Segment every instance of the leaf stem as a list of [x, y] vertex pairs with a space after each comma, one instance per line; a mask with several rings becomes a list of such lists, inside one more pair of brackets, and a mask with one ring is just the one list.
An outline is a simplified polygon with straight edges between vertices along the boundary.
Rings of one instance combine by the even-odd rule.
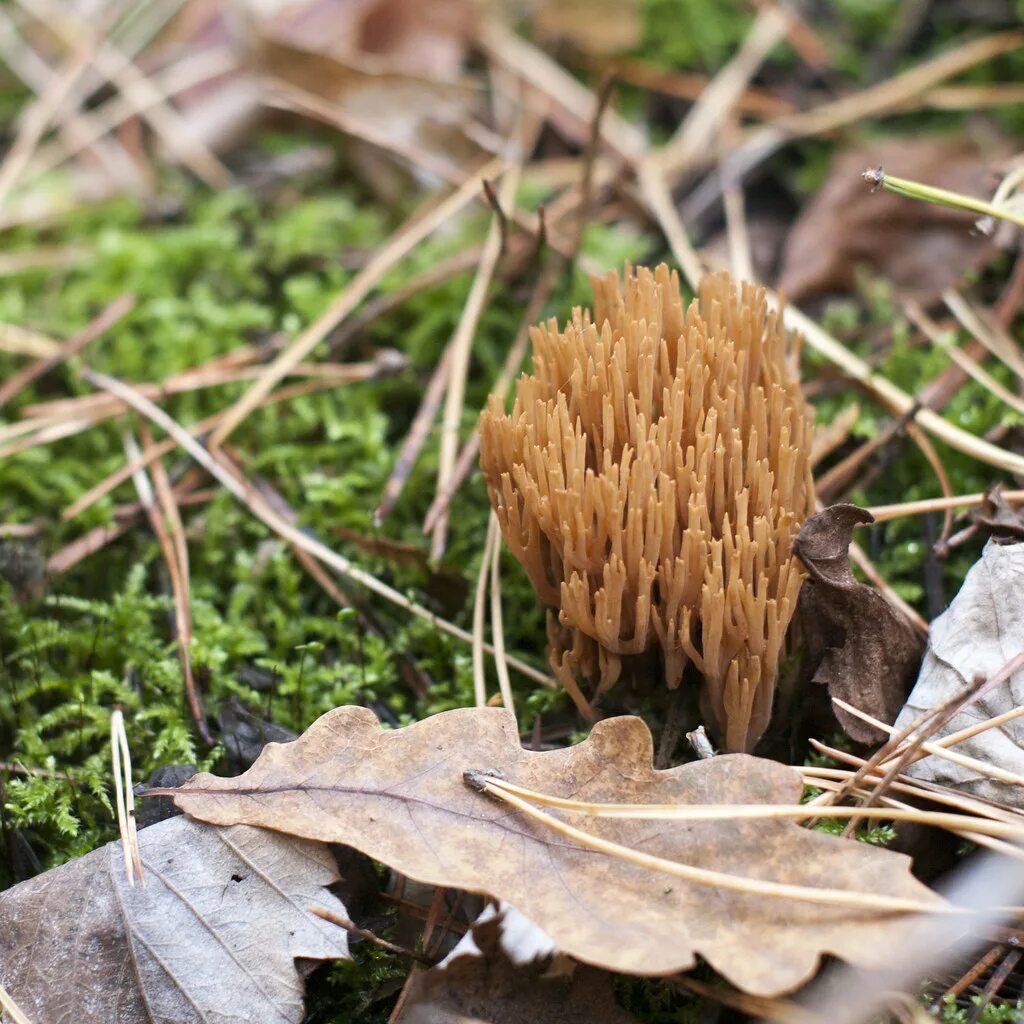
[[1006, 220], [1018, 226], [1024, 227], [1024, 216], [1006, 204], [997, 205], [985, 200], [948, 190], [887, 174], [880, 167], [864, 171], [863, 178], [871, 185], [904, 197], [974, 212], [989, 217]]

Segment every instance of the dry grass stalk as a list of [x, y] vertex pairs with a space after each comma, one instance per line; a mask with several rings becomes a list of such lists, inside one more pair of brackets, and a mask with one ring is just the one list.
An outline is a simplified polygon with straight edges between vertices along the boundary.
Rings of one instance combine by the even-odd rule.
[[60, 345], [58, 350], [51, 355], [40, 358], [11, 375], [0, 386], [0, 408], [5, 405], [33, 382], [71, 358], [107, 331], [132, 310], [135, 304], [135, 296], [126, 293], [112, 302], [85, 327]]
[[[596, 817], [642, 820], [704, 821], [733, 821], [757, 819], [783, 819], [800, 821], [815, 818], [818, 814], [817, 807], [808, 804], [786, 805], [760, 804], [649, 804], [592, 802], [561, 798], [526, 788], [500, 778], [489, 779], [491, 785], [536, 804]], [[835, 818], [855, 818], [860, 817], [927, 824], [955, 831], [970, 825], [981, 833], [1021, 841], [1024, 837], [1024, 818], [1014, 824], [964, 814], [938, 813], [907, 806], [891, 804], [885, 807], [829, 806], [828, 816]]]
[[4, 1011], [9, 1017], [12, 1024], [32, 1024], [28, 1017], [24, 1014], [7, 991], [0, 984], [0, 1010]]
[[[450, 366], [447, 380], [441, 431], [437, 485], [438, 493], [447, 488], [453, 476], [459, 448], [459, 426], [463, 409], [472, 345], [486, 302], [491, 283], [504, 247], [505, 221], [502, 210], [513, 206], [521, 172], [519, 163], [512, 163], [501, 184], [497, 207], [498, 214], [492, 218], [478, 267], [450, 346]], [[431, 558], [440, 560], [446, 547], [448, 519], [446, 511], [438, 517], [433, 528], [431, 542]]]
[[[157, 459], [153, 464], [153, 476], [158, 482], [155, 489], [144, 467], [133, 474], [140, 502], [148, 518], [161, 550], [170, 579], [175, 611], [175, 623], [186, 698], [200, 737], [210, 747], [215, 742], [209, 730], [192, 669], [190, 651], [192, 635], [188, 558], [183, 526], [170, 484], [161, 461]], [[132, 435], [125, 435], [125, 448], [129, 459], [136, 461], [142, 454]], [[141, 432], [144, 444], [151, 448], [153, 443], [147, 424]]]
[[116, 706], [111, 715], [110, 732], [112, 767], [115, 789], [115, 803], [126, 877], [129, 886], [134, 888], [136, 881], [145, 886], [143, 866], [138, 840], [130, 755], [122, 710]]
[[904, 913], [958, 914], [971, 912], [960, 907], [943, 903], [927, 903], [898, 896], [775, 882], [769, 879], [751, 878], [681, 863], [646, 853], [603, 838], [575, 827], [541, 810], [499, 785], [492, 776], [479, 775], [479, 783], [485, 793], [512, 806], [528, 817], [562, 835], [591, 849], [653, 871], [659, 871], [693, 884], [784, 900], [798, 900], [820, 905], [852, 907], [860, 909]]
[[[290, 545], [307, 552], [334, 571], [363, 586], [463, 642], [472, 643], [471, 634], [420, 605], [313, 538], [283, 517], [249, 482], [232, 468], [226, 467], [223, 449], [214, 453], [196, 441], [192, 434], [173, 419], [163, 410], [122, 381], [96, 371], [84, 370], [81, 377], [93, 386], [107, 391], [121, 399], [163, 431], [258, 519]], [[554, 680], [518, 658], [508, 655], [506, 659], [509, 666], [542, 685], [555, 686]], [[131, 461], [135, 466], [146, 462], [146, 456]], [[493, 646], [485, 643], [483, 648], [493, 654]]]
[[427, 209], [419, 209], [400, 227], [332, 301], [326, 310], [282, 351], [265, 369], [263, 374], [226, 413], [211, 438], [210, 446], [215, 448], [222, 444], [290, 371], [309, 356], [326, 335], [332, 331], [364, 301], [386, 273], [421, 241], [478, 197], [480, 177], [494, 176], [502, 171], [504, 162], [496, 158], [469, 175], [463, 185]]
[[690, 662], [703, 677], [702, 710], [729, 750], [752, 750], [769, 720], [780, 652], [804, 575], [792, 554], [792, 540], [815, 504], [808, 459], [813, 424], [791, 365], [792, 353], [779, 318], [767, 312], [763, 291], [746, 284], [739, 291], [727, 275], [706, 278], [697, 303], [684, 307], [677, 277], [663, 265], [654, 272], [640, 268], [622, 285], [614, 273], [595, 281], [595, 315], [577, 310], [562, 332], [553, 320], [533, 330], [534, 375], [521, 377], [510, 417], [494, 398], [481, 418], [481, 463], [506, 542], [523, 563], [541, 600], [550, 608], [551, 667], [584, 712], [593, 712], [576, 683], [579, 675], [596, 682], [594, 702], [618, 680], [624, 668], [637, 668], [658, 650], [667, 687], [678, 687]]

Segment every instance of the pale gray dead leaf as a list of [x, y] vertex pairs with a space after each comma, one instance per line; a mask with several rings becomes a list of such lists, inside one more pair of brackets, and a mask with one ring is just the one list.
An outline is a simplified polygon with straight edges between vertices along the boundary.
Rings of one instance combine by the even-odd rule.
[[347, 933], [308, 913], [310, 906], [321, 906], [345, 915], [345, 907], [325, 888], [338, 878], [333, 858], [325, 846], [246, 826], [217, 829], [178, 816], [140, 831], [139, 840], [147, 879], [144, 887], [126, 885], [121, 845], [116, 842], [5, 891], [0, 898], [0, 980], [33, 1024], [297, 1024], [303, 1019], [303, 984], [295, 960], [347, 958]]
[[[999, 671], [1024, 648], [1024, 544], [1002, 545], [989, 541], [948, 610], [932, 623], [928, 646], [920, 676], [895, 724], [898, 730], [968, 686], [979, 676], [987, 678]], [[932, 755], [914, 764], [908, 773], [920, 779], [955, 786], [977, 795], [1024, 808], [1024, 792], [1018, 787], [986, 778], [969, 769]], [[959, 752], [1024, 775], [1024, 719], [1018, 719], [998, 728], [990, 729], [955, 747]], [[937, 735], [946, 735], [1024, 705], [1024, 669], [951, 720]]]

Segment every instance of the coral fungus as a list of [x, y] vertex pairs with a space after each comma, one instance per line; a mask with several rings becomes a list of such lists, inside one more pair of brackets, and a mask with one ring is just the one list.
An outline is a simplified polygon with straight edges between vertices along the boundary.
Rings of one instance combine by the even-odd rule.
[[684, 306], [677, 276], [663, 266], [628, 271], [623, 284], [615, 273], [594, 280], [594, 313], [576, 309], [563, 331], [553, 319], [533, 329], [534, 373], [520, 378], [511, 415], [493, 397], [481, 420], [481, 463], [505, 541], [521, 561], [549, 615], [552, 669], [584, 713], [626, 672], [637, 673], [657, 652], [667, 688], [679, 687], [690, 664], [701, 678], [701, 711], [727, 751], [751, 750], [767, 727], [787, 627], [795, 610], [803, 573], [791, 550], [800, 524], [813, 510], [814, 494], [809, 465], [813, 415], [802, 396], [795, 367], [796, 355], [776, 314], [768, 312], [763, 290], [719, 274], [705, 279], [698, 300]]

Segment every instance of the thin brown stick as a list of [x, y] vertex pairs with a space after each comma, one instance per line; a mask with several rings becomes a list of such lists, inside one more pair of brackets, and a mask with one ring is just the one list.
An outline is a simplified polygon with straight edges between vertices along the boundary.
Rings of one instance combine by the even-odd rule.
[[[192, 669], [189, 647], [191, 639], [191, 618], [187, 582], [187, 549], [185, 554], [186, 562], [182, 565], [180, 551], [184, 546], [184, 533], [177, 512], [177, 507], [172, 500], [173, 514], [161, 507], [145, 469], [139, 469], [134, 476], [137, 492], [162, 553], [170, 581], [175, 611], [175, 623], [179, 656], [182, 668], [184, 688], [187, 702], [198, 732], [203, 742], [210, 746], [214, 743], [196, 685]], [[128, 457], [137, 460], [139, 453], [138, 447], [133, 438], [126, 436], [125, 446]], [[147, 429], [143, 436], [144, 443], [151, 446], [152, 440]], [[167, 525], [177, 517], [177, 529]]]
[[[953, 492], [947, 472], [937, 451], [928, 436], [911, 421], [907, 425], [907, 432], [910, 438], [914, 442], [934, 471], [944, 497], [951, 497]], [[943, 526], [938, 544], [942, 544], [947, 540], [952, 532], [953, 522], [953, 513], [952, 509], [947, 509], [943, 518]]]
[[829, 503], [853, 479], [865, 462], [898, 435], [917, 414], [920, 407], [916, 404], [912, 409], [902, 416], [889, 419], [875, 435], [864, 442], [816, 479], [816, 490], [822, 502]]
[[15, 355], [40, 359], [50, 357], [59, 351], [60, 343], [38, 331], [18, 325], [7, 323], [0, 323], [0, 351]]
[[978, 690], [980, 684], [974, 684], [964, 689], [934, 708], [922, 714], [886, 742], [866, 761], [862, 761], [862, 766], [849, 781], [847, 788], [836, 798], [841, 798], [851, 789], [861, 784], [872, 774], [877, 772], [881, 777], [880, 781], [889, 786], [903, 769], [903, 763], [890, 771], [886, 763], [910, 737], [917, 735], [924, 739], [941, 727], [944, 721], [950, 720]]
[[[978, 817], [984, 817], [1014, 825], [1024, 824], [1024, 815], [1003, 806], [984, 801], [980, 798], [966, 796], [956, 790], [933, 783], [925, 783], [900, 774], [890, 785], [890, 790], [911, 799], [951, 807], [958, 811]], [[814, 766], [797, 766], [797, 770], [803, 775], [805, 785], [826, 789], [831, 786], [836, 793], [849, 782], [859, 772], [849, 769]], [[865, 797], [872, 791], [866, 785], [841, 790], [850, 798]], [[810, 801], [810, 805], [827, 808], [833, 805], [819, 796]], [[862, 758], [850, 756], [848, 763], [863, 767], [867, 762]], [[876, 770], [869, 775], [870, 782], [877, 782], [881, 776]], [[882, 801], [894, 799], [887, 795]]]
[[914, 608], [901, 598], [879, 572], [862, 548], [857, 543], [851, 543], [849, 550], [850, 559], [863, 571], [870, 581], [883, 595], [889, 602], [899, 609], [917, 631], [926, 637], [930, 629], [928, 623]]
[[1009, 390], [993, 377], [967, 352], [962, 349], [942, 331], [936, 323], [916, 303], [908, 302], [904, 304], [904, 311], [909, 319], [928, 339], [932, 344], [941, 349], [965, 373], [1018, 413], [1024, 414], [1024, 400]]
[[[529, 341], [529, 328], [538, 321], [561, 273], [564, 263], [559, 257], [554, 257], [542, 272], [537, 281], [512, 345], [490, 393], [503, 398], [523, 361]], [[424, 519], [423, 532], [428, 534], [433, 528], [438, 516], [449, 506], [454, 495], [473, 469], [479, 448], [479, 434], [475, 431], [464, 444], [447, 487], [436, 494]]]
[[[953, 733], [936, 740], [935, 746], [945, 748], [954, 746], [993, 728], [997, 728], [1024, 715], [1024, 707], [1018, 707], [1009, 711]], [[972, 696], [971, 701], [977, 700], [984, 693], [1008, 680], [1024, 667], [1024, 649], [1001, 669], [982, 684]], [[961, 704], [957, 709], [958, 714], [970, 701]], [[914, 759], [918, 759], [926, 755], [918, 755]]]
[[[813, 109], [782, 116], [751, 131], [742, 145], [732, 153], [729, 162], [734, 174], [747, 174], [786, 144], [796, 139], [829, 133], [847, 125], [858, 123], [898, 110], [904, 110], [942, 82], [1002, 54], [1019, 48], [1024, 42], [1024, 33], [1016, 31], [998, 33], [972, 40], [918, 64], [904, 72], [861, 91], [825, 103]], [[716, 195], [720, 179], [710, 178], [698, 207], [689, 211], [691, 216], [698, 215]], [[692, 154], [678, 153], [677, 160], [692, 160]], [[673, 171], [674, 167], [665, 166], [665, 171]]]
[[488, 520], [488, 527], [478, 572], [473, 604], [471, 657], [474, 692], [474, 703], [479, 709], [487, 706], [486, 676], [484, 660], [485, 605], [492, 550], [497, 539], [497, 522], [492, 512]]
[[687, 167], [706, 158], [712, 149], [712, 141], [772, 49], [785, 35], [790, 23], [787, 14], [773, 4], [759, 10], [740, 48], [718, 72], [698, 99], [672, 137], [653, 158], [662, 170], [668, 168], [674, 174], [678, 174]]
[[947, 1000], [957, 998], [993, 967], [1005, 951], [1005, 945], [997, 944], [987, 951], [985, 955], [980, 959], [953, 984], [944, 992], [942, 996], [932, 1004], [931, 1008], [933, 1012], [941, 1010]]
[[[81, 376], [89, 383], [119, 396], [166, 433], [218, 481], [245, 507], [269, 528], [287, 541], [305, 550], [336, 571], [447, 633], [467, 643], [471, 642], [471, 635], [459, 627], [424, 608], [289, 523], [261, 497], [256, 489], [225, 467], [223, 460], [202, 446], [179, 424], [152, 402], [136, 394], [130, 386], [116, 379], [94, 371], [84, 371]], [[546, 686], [557, 687], [556, 681], [518, 658], [508, 655], [508, 664], [529, 678]], [[493, 653], [491, 644], [484, 647]]]
[[264, 374], [227, 413], [211, 437], [210, 444], [214, 448], [223, 443], [248, 415], [266, 398], [277, 383], [296, 365], [305, 359], [326, 335], [331, 331], [365, 299], [387, 271], [437, 228], [459, 212], [477, 196], [479, 178], [497, 173], [504, 164], [496, 159], [470, 176], [465, 183], [428, 211], [419, 210], [386, 242], [330, 304], [323, 314], [308, 327], [269, 365]]
[[[501, 252], [502, 231], [500, 218], [494, 217], [489, 227], [480, 262], [450, 346], [450, 363], [442, 419], [436, 492], [443, 491], [451, 482], [459, 446], [459, 428], [463, 411], [472, 345]], [[520, 177], [520, 166], [517, 162], [509, 168], [502, 182], [499, 195], [500, 204], [504, 209], [512, 206]], [[447, 514], [442, 512], [433, 526], [430, 551], [432, 560], [440, 560], [445, 548], [447, 537]]]
[[421, 401], [399, 450], [393, 469], [385, 485], [380, 502], [374, 512], [373, 519], [374, 525], [379, 527], [394, 509], [440, 410], [445, 389], [448, 383], [453, 339], [448, 342], [424, 391]]
[[[231, 176], [224, 165], [195, 135], [185, 120], [130, 58], [121, 52], [108, 40], [101, 39], [88, 55], [95, 68], [123, 94], [136, 97], [133, 102], [141, 114], [172, 153], [210, 187], [224, 190], [231, 184]], [[68, 7], [59, 7], [48, 0], [16, 0], [19, 4], [69, 45], [75, 45], [80, 34], [90, 30]]]
[[95, 252], [83, 246], [66, 245], [38, 249], [22, 252], [16, 252], [0, 255], [0, 276], [19, 274], [28, 270], [47, 269], [64, 269], [89, 261], [95, 257]]
[[72, 776], [66, 773], [46, 769], [29, 767], [13, 762], [5, 762], [0, 762], [0, 772], [68, 781], [72, 781]]
[[34, 522], [28, 523], [6, 523], [0, 524], [0, 538], [29, 538], [38, 536], [41, 532], [42, 528], [40, 523]]
[[[781, 313], [787, 327], [803, 336], [805, 342], [844, 371], [849, 377], [873, 394], [898, 415], [906, 414], [916, 407], [916, 401], [891, 381], [878, 373], [793, 305], [782, 307], [777, 295], [769, 290], [767, 294], [769, 308]], [[645, 198], [660, 225], [681, 269], [695, 289], [703, 275], [699, 259], [688, 239], [660, 168], [647, 159], [640, 163], [638, 175]], [[1024, 473], [1024, 457], [989, 443], [953, 425], [929, 409], [920, 409], [916, 416], [918, 423], [933, 435], [957, 450], [987, 464], [1015, 473]], [[1015, 38], [1024, 43], [1024, 33], [1016, 33]]]
[[[115, 513], [115, 522], [114, 526], [98, 525], [52, 554], [47, 561], [47, 577], [52, 578], [69, 571], [83, 560], [97, 553], [118, 538], [126, 534], [146, 513], [140, 502], [118, 507]], [[211, 490], [184, 491], [180, 484], [176, 487], [177, 499], [179, 506], [205, 504], [220, 492]]]
[[975, 307], [962, 295], [954, 289], [948, 289], [942, 293], [943, 301], [964, 329], [987, 348], [989, 352], [1005, 364], [1020, 380], [1024, 380], [1024, 360], [1015, 341], [1010, 337], [998, 322], [984, 311]]
[[[249, 366], [229, 367], [211, 366], [207, 368], [197, 367], [171, 376], [161, 383], [141, 383], [136, 386], [140, 393], [155, 401], [203, 389], [217, 387], [259, 379], [263, 372], [263, 366]], [[392, 359], [376, 359], [369, 362], [354, 364], [320, 363], [316, 364], [300, 364], [292, 369], [290, 376], [323, 380], [335, 386], [343, 386], [380, 378], [404, 367], [404, 361], [394, 350], [388, 350]], [[69, 416], [89, 416], [94, 425], [125, 412], [127, 407], [111, 395], [93, 394], [33, 406], [24, 410], [56, 421]]]
[[[535, 791], [500, 778], [491, 778], [491, 785], [536, 804], [553, 807], [594, 817], [634, 820], [691, 821], [697, 822], [747, 820], [808, 820], [818, 816], [817, 806], [807, 804], [782, 805], [762, 804], [649, 804], [593, 802], [562, 798]], [[956, 814], [930, 812], [907, 806], [838, 806], [833, 804], [828, 807], [828, 817], [855, 819], [859, 816], [896, 821], [908, 821], [932, 825], [950, 830], [975, 829], [980, 833], [1020, 841], [1024, 836], [1024, 817], [1013, 823]]]
[[[154, 460], [178, 447], [174, 440], [164, 439], [145, 451], [135, 463], [130, 461], [94, 486], [62, 512], [62, 520], [68, 521], [76, 517], [130, 478], [139, 467], [147, 466]], [[336, 385], [333, 380], [311, 380], [278, 389], [261, 402], [260, 408], [295, 398], [333, 389]], [[193, 436], [202, 436], [220, 422], [225, 412], [223, 411], [192, 425], [188, 429]], [[0, 458], [5, 453], [0, 449]]]
[[107, 306], [82, 329], [65, 341], [55, 353], [30, 364], [13, 374], [0, 385], [0, 409], [40, 377], [61, 365], [102, 335], [133, 309], [136, 301], [132, 294], [124, 294]]
[[460, 177], [449, 161], [426, 148], [416, 145], [397, 133], [375, 130], [375, 119], [351, 116], [344, 106], [329, 101], [284, 79], [274, 77], [269, 82], [269, 93], [264, 101], [273, 108], [297, 112], [338, 128], [344, 134], [351, 135], [399, 157], [414, 168], [421, 168], [443, 182], [454, 185], [459, 183]]
[[174, 64], [149, 76], [155, 90], [142, 96], [135, 92], [115, 95], [89, 112], [89, 117], [83, 121], [78, 110], [75, 121], [78, 126], [74, 139], [61, 137], [40, 145], [28, 167], [29, 174], [42, 175], [77, 155], [81, 150], [94, 144], [127, 120], [141, 114], [152, 105], [221, 77], [238, 67], [238, 60], [228, 46], [208, 48], [197, 53], [188, 53]]
[[[129, 189], [138, 184], [138, 173], [125, 149], [116, 139], [103, 137], [108, 133], [98, 129], [93, 112], [75, 108], [71, 104], [63, 103], [54, 111], [53, 122], [56, 128], [54, 144], [78, 151], [88, 151], [91, 157], [102, 169], [103, 173], [122, 187]], [[48, 55], [39, 52], [31, 40], [5, 11], [0, 8], [0, 54], [9, 69], [39, 96], [45, 92], [53, 76]], [[42, 144], [37, 147], [25, 173], [26, 176], [38, 175], [39, 154], [48, 146]]]
[[72, 44], [72, 52], [64, 67], [52, 78], [48, 87], [24, 115], [19, 130], [0, 167], [0, 206], [4, 206], [12, 189], [18, 181], [38, 143], [60, 105], [69, 94], [84, 71], [101, 41], [101, 34], [95, 30], [90, 30]]
[[[1010, 785], [1024, 787], [1024, 776], [980, 759], [967, 756], [915, 737], [910, 746], [894, 762], [873, 793], [872, 799], [876, 799], [890, 775], [896, 776], [912, 755], [920, 751], [925, 755], [933, 755], [953, 762], [980, 774]], [[832, 698], [834, 703], [856, 717], [893, 736], [898, 730], [838, 698]], [[869, 799], [868, 806], [873, 802]]]
[[[485, 23], [478, 35], [480, 44], [492, 59], [514, 72], [572, 117], [579, 128], [579, 142], [586, 140], [584, 134], [594, 122], [598, 101], [594, 94], [540, 49], [512, 32], [493, 17]], [[600, 130], [603, 141], [621, 157], [636, 158], [646, 149], [643, 136], [637, 129], [613, 110], [608, 110], [601, 119]]]
[[515, 715], [515, 707], [506, 655], [501, 594], [500, 560], [502, 541], [500, 531], [495, 520], [495, 540], [491, 554], [490, 575], [491, 620], [495, 667], [503, 706]]
[[328, 355], [335, 358], [342, 351], [349, 341], [376, 321], [386, 316], [420, 293], [431, 289], [475, 267], [480, 260], [481, 246], [472, 246], [436, 263], [410, 279], [394, 290], [377, 296], [370, 300], [356, 313], [347, 319], [327, 337]]
[[601, 139], [601, 121], [614, 93], [615, 80], [612, 75], [606, 74], [599, 85], [595, 110], [584, 158], [580, 186], [580, 199], [578, 207], [576, 227], [572, 249], [572, 263], [580, 249], [584, 232], [589, 224], [593, 211], [595, 165], [599, 155]]
[[[643, 60], [620, 56], [614, 60], [614, 74], [616, 79], [625, 83], [638, 86], [649, 91], [689, 101], [696, 101], [707, 87], [711, 79], [706, 73], [661, 68]], [[796, 109], [793, 103], [767, 89], [753, 86], [747, 88], [736, 101], [735, 109], [738, 114], [764, 119], [793, 113]], [[607, 60], [603, 58], [588, 58], [584, 55], [582, 59], [586, 67], [599, 72], [607, 69]]]
[[335, 925], [356, 936], [372, 943], [390, 952], [410, 959], [429, 967], [435, 965], [436, 961], [412, 949], [391, 942], [378, 936], [372, 931], [359, 927], [349, 919], [335, 912], [319, 906], [309, 907], [310, 913], [330, 923]]
[[977, 1002], [970, 1018], [970, 1024], [976, 1024], [984, 1010], [998, 994], [1020, 960], [1024, 952], [1019, 949], [1011, 949], [1006, 952], [1005, 956], [986, 984]]

